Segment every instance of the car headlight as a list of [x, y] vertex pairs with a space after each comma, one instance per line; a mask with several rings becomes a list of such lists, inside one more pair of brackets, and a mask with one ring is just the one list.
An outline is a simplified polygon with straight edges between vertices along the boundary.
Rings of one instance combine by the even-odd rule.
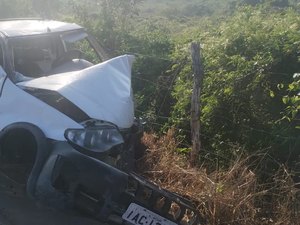
[[65, 137], [69, 142], [71, 144], [75, 146], [81, 148], [76, 150], [85, 150], [84, 154], [92, 155], [93, 157], [93, 153], [96, 155], [106, 152], [115, 146], [124, 143], [124, 140], [122, 136], [117, 127], [113, 125], [108, 123], [104, 123], [104, 124], [96, 126], [91, 127], [87, 127], [83, 129], [67, 129], [65, 132]]

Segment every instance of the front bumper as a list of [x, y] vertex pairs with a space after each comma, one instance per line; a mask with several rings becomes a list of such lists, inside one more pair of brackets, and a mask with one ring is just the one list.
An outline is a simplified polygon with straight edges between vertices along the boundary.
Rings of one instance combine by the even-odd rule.
[[38, 177], [33, 193], [30, 193], [37, 201], [55, 208], [67, 210], [75, 210], [96, 220], [113, 224], [129, 224], [122, 220], [122, 216], [131, 203], [135, 203], [177, 224], [184, 224], [184, 221], [188, 221], [190, 225], [200, 224], [200, 220], [196, 210], [195, 210], [190, 202], [177, 195], [164, 190], [133, 173], [126, 173], [97, 159], [86, 156], [75, 150], [67, 142], [53, 142], [52, 149]]

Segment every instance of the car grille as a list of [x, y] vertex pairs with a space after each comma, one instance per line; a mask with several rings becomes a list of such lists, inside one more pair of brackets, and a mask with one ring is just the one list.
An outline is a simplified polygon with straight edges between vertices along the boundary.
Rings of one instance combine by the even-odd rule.
[[197, 210], [193, 206], [192, 202], [176, 194], [163, 189], [156, 185], [150, 182], [138, 175], [134, 173], [129, 173], [128, 186], [127, 190], [123, 193], [121, 198], [119, 198], [119, 203], [128, 207], [130, 203], [135, 203], [156, 213], [160, 215], [169, 220], [178, 224], [187, 224], [191, 225], [202, 224], [201, 221], [202, 221]]

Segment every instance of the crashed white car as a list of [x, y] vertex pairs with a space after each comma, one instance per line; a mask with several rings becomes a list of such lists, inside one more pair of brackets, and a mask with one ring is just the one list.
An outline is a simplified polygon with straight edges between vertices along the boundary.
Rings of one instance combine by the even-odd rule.
[[128, 55], [124, 55], [104, 61], [100, 46], [96, 42], [81, 26], [64, 22], [30, 19], [0, 20], [0, 189], [16, 190], [18, 185], [26, 188], [26, 194], [35, 201], [53, 208], [64, 210], [74, 210], [96, 220], [114, 224], [155, 225], [166, 225], [181, 224], [188, 218], [190, 224], [199, 224], [199, 217], [191, 203], [185, 199], [155, 186], [136, 174], [130, 172], [134, 162], [135, 144], [141, 133], [139, 122], [134, 118], [134, 107], [131, 84], [131, 66], [135, 57]]

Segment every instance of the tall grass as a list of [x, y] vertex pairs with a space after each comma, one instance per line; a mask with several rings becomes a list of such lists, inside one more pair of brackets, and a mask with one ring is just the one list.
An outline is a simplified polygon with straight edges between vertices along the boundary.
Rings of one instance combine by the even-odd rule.
[[216, 225], [226, 224], [231, 225], [258, 225], [265, 224], [288, 225], [295, 225], [300, 224], [300, 211], [299, 190], [295, 188], [295, 184], [289, 171], [282, 165], [271, 175], [263, 180], [257, 175], [261, 172], [255, 164], [262, 163], [265, 155], [261, 154], [257, 154], [252, 156], [241, 156], [236, 158], [227, 169], [217, 169], [212, 172], [207, 172], [204, 165], [194, 168], [190, 168], [186, 157], [176, 151], [179, 144], [176, 140], [174, 130], [170, 129], [166, 135], [158, 137], [154, 134], [144, 134], [143, 141], [148, 148], [145, 157], [139, 160], [138, 167], [139, 172], [157, 184], [169, 190], [180, 194], [193, 201], [199, 212], [207, 221], [207, 224]]

